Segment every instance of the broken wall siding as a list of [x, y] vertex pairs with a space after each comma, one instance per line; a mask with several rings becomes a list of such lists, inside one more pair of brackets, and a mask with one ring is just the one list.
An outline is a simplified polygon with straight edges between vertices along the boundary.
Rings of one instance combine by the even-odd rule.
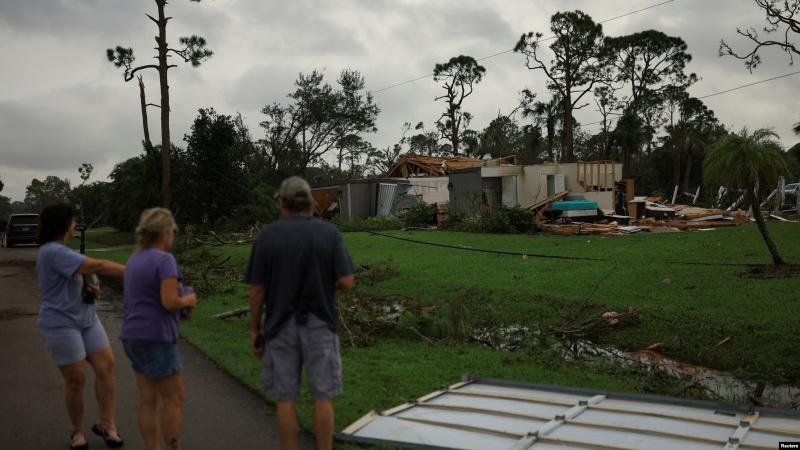
[[450, 194], [448, 189], [449, 177], [416, 177], [399, 179], [412, 185], [408, 191], [409, 195], [417, 196], [423, 203], [430, 204], [441, 204], [448, 203], [450, 199]]

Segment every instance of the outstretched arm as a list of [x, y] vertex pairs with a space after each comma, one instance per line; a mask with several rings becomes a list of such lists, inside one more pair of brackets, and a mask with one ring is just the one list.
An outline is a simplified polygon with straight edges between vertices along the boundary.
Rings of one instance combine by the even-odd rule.
[[97, 259], [89, 257], [86, 257], [78, 268], [77, 273], [80, 274], [97, 274], [117, 278], [123, 278], [125, 266], [121, 264], [108, 260]]

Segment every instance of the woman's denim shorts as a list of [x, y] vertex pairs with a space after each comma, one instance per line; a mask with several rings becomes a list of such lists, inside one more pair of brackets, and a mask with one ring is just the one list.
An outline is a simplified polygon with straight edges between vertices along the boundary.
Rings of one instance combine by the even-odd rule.
[[122, 340], [124, 350], [131, 363], [133, 370], [144, 375], [147, 379], [160, 379], [165, 378], [182, 371], [182, 366], [178, 355], [177, 344], [173, 343], [144, 340]]

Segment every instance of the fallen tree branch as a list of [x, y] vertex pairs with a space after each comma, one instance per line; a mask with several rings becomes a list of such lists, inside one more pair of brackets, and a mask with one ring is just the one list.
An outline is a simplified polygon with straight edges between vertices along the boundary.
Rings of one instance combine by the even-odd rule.
[[234, 310], [221, 313], [214, 316], [214, 318], [222, 320], [232, 317], [242, 317], [248, 314], [250, 310], [248, 306], [243, 308], [239, 308]]
[[208, 234], [216, 240], [221, 244], [226, 245], [231, 243], [228, 241], [223, 240], [217, 233], [212, 230], [209, 230]]

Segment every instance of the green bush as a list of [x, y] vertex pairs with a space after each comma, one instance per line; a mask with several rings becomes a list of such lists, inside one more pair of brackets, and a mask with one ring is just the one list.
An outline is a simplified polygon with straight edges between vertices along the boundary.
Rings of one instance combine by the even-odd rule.
[[404, 222], [406, 227], [428, 227], [432, 225], [436, 225], [436, 206], [419, 203], [410, 208], [403, 217]]
[[250, 203], [238, 207], [237, 214], [233, 214], [231, 222], [234, 228], [239, 229], [245, 229], [250, 226], [257, 225], [264, 225], [272, 222], [280, 218], [281, 212], [274, 198], [275, 188], [268, 184], [264, 183], [260, 183], [252, 191], [250, 195]]
[[534, 218], [533, 213], [517, 205], [509, 208], [504, 206], [498, 209], [508, 217], [508, 221], [513, 233], [527, 233], [531, 231], [534, 225]]
[[464, 227], [464, 222], [466, 218], [464, 214], [460, 210], [456, 209], [450, 209], [448, 212], [447, 218], [444, 224], [444, 228], [448, 230], [455, 231], [463, 231]]
[[478, 233], [496, 233], [500, 234], [527, 233], [531, 231], [534, 225], [534, 219], [532, 213], [518, 206], [510, 207], [502, 206], [495, 209], [489, 209], [483, 210], [475, 216], [463, 219], [458, 229], [462, 231]]
[[370, 217], [366, 219], [349, 220], [337, 215], [331, 220], [342, 232], [365, 231], [375, 231], [398, 230], [403, 229], [403, 222], [398, 218], [394, 216], [380, 216]]

